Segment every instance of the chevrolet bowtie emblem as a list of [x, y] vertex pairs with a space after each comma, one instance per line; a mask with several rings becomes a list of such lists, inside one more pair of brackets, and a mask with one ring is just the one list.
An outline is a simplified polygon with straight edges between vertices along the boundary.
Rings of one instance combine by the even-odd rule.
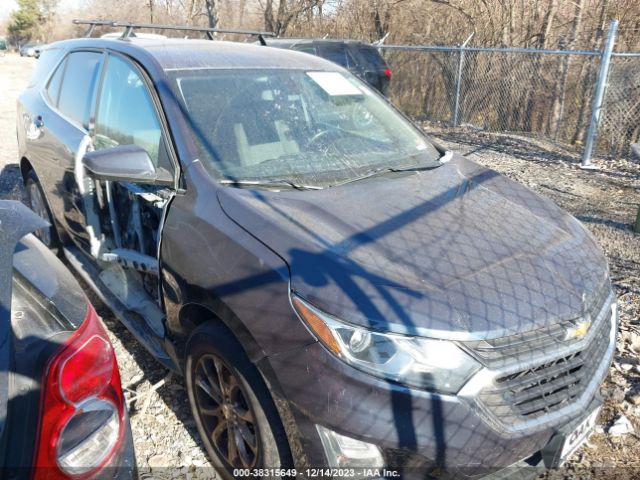
[[565, 338], [565, 340], [574, 339], [580, 339], [585, 337], [588, 332], [591, 325], [591, 320], [584, 320], [579, 322], [574, 326], [567, 328]]

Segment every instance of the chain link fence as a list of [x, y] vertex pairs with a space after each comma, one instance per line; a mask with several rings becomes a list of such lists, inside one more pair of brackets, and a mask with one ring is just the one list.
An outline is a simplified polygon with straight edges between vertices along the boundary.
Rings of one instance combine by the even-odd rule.
[[609, 72], [608, 79], [598, 131], [597, 152], [603, 155], [614, 157], [624, 157], [630, 154], [630, 144], [639, 141], [640, 131], [640, 55], [614, 55]]
[[[581, 151], [586, 143], [593, 142], [594, 155], [612, 158], [629, 156], [631, 143], [637, 142], [640, 134], [640, 53], [612, 53], [607, 62], [606, 51], [539, 50], [466, 47], [398, 46], [389, 45], [380, 47], [393, 73], [390, 96], [397, 106], [413, 118], [455, 126], [469, 126], [491, 132], [524, 132], [541, 136]], [[606, 82], [603, 96], [598, 95], [598, 82]], [[589, 147], [582, 164], [589, 162]], [[592, 134], [589, 127], [593, 123], [595, 129]]]

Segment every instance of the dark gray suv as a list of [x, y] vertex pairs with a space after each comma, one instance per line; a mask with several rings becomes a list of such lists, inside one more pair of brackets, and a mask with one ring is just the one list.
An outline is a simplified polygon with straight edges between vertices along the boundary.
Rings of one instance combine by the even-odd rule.
[[490, 474], [514, 465], [560, 465], [591, 433], [600, 405], [598, 391], [613, 356], [617, 325], [616, 304], [604, 255], [579, 221], [521, 185], [437, 145], [374, 90], [335, 63], [297, 52], [255, 45], [201, 40], [129, 38], [126, 31], [121, 39], [78, 39], [51, 44], [43, 51], [32, 83], [20, 97], [17, 121], [21, 168], [32, 204], [54, 225], [40, 236], [51, 247], [59, 250], [160, 362], [184, 374], [196, 423], [211, 459], [226, 478], [245, 475], [376, 476], [385, 468], [405, 474], [466, 476]]
[[295, 38], [264, 38], [266, 44], [273, 47], [290, 49], [322, 57], [335, 63], [345, 68], [358, 77], [366, 82], [384, 95], [388, 95], [392, 72], [375, 45], [353, 40], [323, 39]]

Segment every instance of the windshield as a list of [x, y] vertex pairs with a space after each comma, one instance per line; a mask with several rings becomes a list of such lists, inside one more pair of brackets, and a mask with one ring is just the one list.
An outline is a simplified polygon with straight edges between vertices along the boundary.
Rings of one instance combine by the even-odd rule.
[[337, 185], [378, 171], [415, 165], [424, 168], [438, 166], [439, 153], [420, 132], [361, 81], [345, 72], [312, 71], [279, 69], [256, 70], [195, 69], [169, 71], [174, 87], [192, 124], [194, 138], [200, 150], [202, 163], [217, 179], [232, 179], [238, 184], [251, 181], [278, 181], [318, 187]]

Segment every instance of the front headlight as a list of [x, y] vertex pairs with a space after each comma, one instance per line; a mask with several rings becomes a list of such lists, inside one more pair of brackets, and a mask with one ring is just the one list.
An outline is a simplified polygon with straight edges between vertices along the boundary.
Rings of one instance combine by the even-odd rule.
[[345, 323], [319, 310], [297, 296], [292, 295], [292, 303], [297, 312], [315, 335], [329, 350], [350, 365], [376, 376], [392, 380], [407, 385], [443, 393], [457, 393], [467, 381], [480, 367], [479, 363], [450, 341], [377, 332]]

